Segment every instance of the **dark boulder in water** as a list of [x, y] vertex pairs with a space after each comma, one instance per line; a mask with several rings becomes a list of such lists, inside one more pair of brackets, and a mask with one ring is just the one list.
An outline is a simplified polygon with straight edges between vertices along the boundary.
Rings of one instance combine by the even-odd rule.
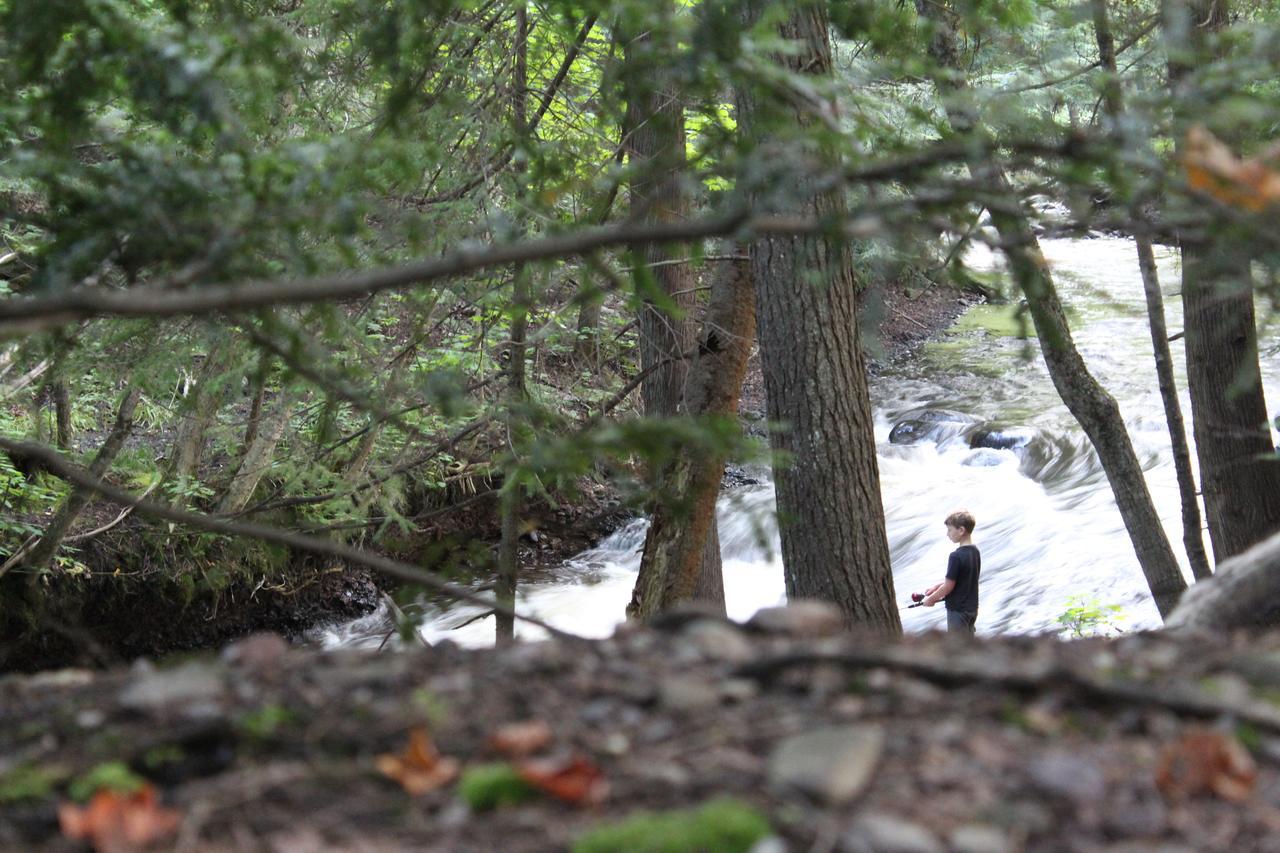
[[964, 413], [941, 409], [927, 409], [912, 414], [902, 419], [894, 426], [889, 435], [889, 441], [893, 444], [914, 444], [929, 440], [939, 444], [962, 433], [977, 423], [977, 419]]
[[1030, 428], [1022, 427], [1014, 427], [1008, 428], [992, 426], [979, 429], [971, 433], [969, 437], [969, 447], [974, 448], [986, 448], [1000, 450], [1016, 450], [1027, 447], [1036, 436], [1036, 432]]

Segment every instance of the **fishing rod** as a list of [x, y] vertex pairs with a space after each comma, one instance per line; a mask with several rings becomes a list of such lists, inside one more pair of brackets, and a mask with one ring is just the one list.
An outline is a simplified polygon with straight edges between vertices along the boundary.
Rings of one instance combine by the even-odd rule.
[[924, 606], [924, 602], [925, 594], [916, 592], [918, 593], [911, 593], [910, 597], [913, 603], [904, 607], [900, 608], [900, 610], [911, 609], [922, 606]]

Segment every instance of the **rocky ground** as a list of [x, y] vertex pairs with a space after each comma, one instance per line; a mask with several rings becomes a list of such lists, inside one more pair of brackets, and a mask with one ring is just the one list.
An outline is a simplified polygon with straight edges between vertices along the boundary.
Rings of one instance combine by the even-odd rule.
[[[675, 614], [655, 628], [626, 627], [606, 641], [557, 640], [483, 652], [451, 646], [386, 653], [327, 652], [290, 647], [277, 636], [257, 635], [214, 655], [105, 671], [72, 670], [0, 679], [0, 848], [8, 850], [122, 850], [249, 851], [735, 850], [774, 851], [1087, 851], [1280, 850], [1280, 637], [1224, 639], [1157, 634], [1075, 642], [1023, 637], [956, 642], [938, 633], [891, 643], [841, 632], [836, 614], [819, 604], [762, 612], [746, 627], [695, 613]], [[631, 836], [592, 835], [642, 812], [659, 815]], [[103, 785], [150, 785], [140, 796], [98, 794], [88, 807], [74, 802]], [[700, 822], [687, 816], [709, 802]]]

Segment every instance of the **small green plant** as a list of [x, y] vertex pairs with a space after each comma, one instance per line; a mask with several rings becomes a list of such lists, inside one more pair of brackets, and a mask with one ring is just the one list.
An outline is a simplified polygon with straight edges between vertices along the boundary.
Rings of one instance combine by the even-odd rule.
[[752, 807], [731, 799], [713, 800], [695, 810], [678, 810], [659, 813], [639, 813], [621, 822], [600, 827], [579, 838], [572, 847], [573, 853], [683, 853], [687, 851], [722, 851], [726, 853], [745, 852], [773, 833], [768, 820]]
[[1073, 596], [1067, 600], [1068, 607], [1056, 620], [1072, 638], [1077, 639], [1092, 636], [1108, 636], [1121, 632], [1116, 620], [1122, 609], [1118, 604], [1103, 605], [1095, 598], [1080, 596]]
[[265, 740], [271, 737], [281, 728], [297, 721], [297, 715], [290, 709], [282, 705], [272, 703], [245, 714], [238, 721], [238, 726], [243, 733], [251, 739], [260, 740]]
[[537, 791], [523, 779], [512, 765], [507, 763], [495, 763], [470, 768], [463, 775], [458, 786], [458, 794], [476, 812], [491, 810], [502, 806], [519, 804], [537, 795]]
[[141, 789], [147, 782], [136, 774], [123, 762], [115, 761], [99, 764], [83, 776], [73, 781], [68, 788], [69, 795], [76, 801], [86, 801], [97, 791], [104, 788], [123, 793], [133, 793]]

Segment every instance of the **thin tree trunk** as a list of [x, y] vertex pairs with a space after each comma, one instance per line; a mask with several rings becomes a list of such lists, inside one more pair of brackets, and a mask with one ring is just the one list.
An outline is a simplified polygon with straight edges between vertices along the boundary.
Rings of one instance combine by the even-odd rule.
[[[785, 427], [771, 434], [772, 450], [787, 463], [774, 469], [786, 592], [791, 599], [820, 598], [840, 607], [848, 623], [892, 634], [902, 632], [891, 573], [866, 372], [857, 316], [858, 289], [848, 245], [841, 239], [822, 236], [761, 238], [752, 245], [751, 268], [756, 295], [758, 329], [769, 419]], [[738, 123], [741, 133], [770, 158], [773, 169], [807, 156], [828, 164], [836, 155], [827, 148], [771, 151], [778, 137], [814, 130], [813, 110], [835, 111], [833, 103], [809, 108], [766, 100], [759, 90], [739, 89]], [[791, 16], [781, 24], [781, 34], [794, 48], [776, 60], [794, 73], [813, 74], [819, 85], [832, 71], [826, 11], [823, 4], [787, 3]], [[803, 171], [787, 185], [793, 199], [770, 204], [770, 212], [842, 222], [847, 214], [842, 190], [819, 191]], [[747, 29], [753, 27], [769, 4], [763, 0], [747, 2]]]
[[[1140, 198], [1135, 198], [1131, 206], [1131, 214], [1139, 225], [1135, 241], [1144, 290], [1158, 383], [1166, 418], [1180, 498], [1184, 548], [1196, 580], [1202, 580], [1212, 574], [1204, 547], [1194, 473], [1174, 375], [1163, 302], [1151, 239], [1145, 227]], [[1122, 150], [1129, 143], [1121, 129], [1124, 116], [1123, 94], [1115, 56], [1115, 48], [1108, 16], [1107, 0], [1091, 0], [1096, 37], [1102, 69], [1107, 76], [1103, 84], [1103, 105], [1111, 124], [1112, 136]]]
[[[1150, 497], [1145, 478], [1115, 401], [1093, 378], [1075, 346], [1056, 289], [1028, 218], [1000, 206], [989, 209], [1014, 279], [1025, 296], [1041, 346], [1042, 355], [1055, 388], [1092, 443], [1106, 475], [1160, 616], [1168, 615], [1187, 586]], [[976, 114], [962, 103], [967, 90], [949, 12], [932, 4], [929, 0], [917, 0], [917, 12], [934, 25], [929, 47], [930, 56], [949, 73], [933, 75], [953, 130], [962, 134], [983, 132]], [[1001, 166], [993, 160], [969, 159], [968, 168], [977, 183], [994, 188], [998, 197], [1017, 203], [1017, 198]]]
[[[673, 499], [654, 506], [628, 616], [645, 620], [682, 602], [699, 598], [699, 585], [707, 582], [701, 569], [716, 520], [716, 503], [726, 460], [723, 454], [709, 456], [685, 447], [660, 474], [660, 481]], [[735, 419], [742, 383], [755, 334], [755, 306], [748, 262], [737, 260], [724, 262], [714, 283], [703, 332], [698, 343], [698, 355], [689, 375], [686, 409], [688, 415]], [[717, 594], [723, 603], [723, 584], [719, 590], [701, 590], [704, 596]]]
[[[521, 484], [509, 477], [504, 482], [500, 504], [501, 539], [499, 546], [495, 599], [499, 607], [495, 612], [496, 644], [500, 646], [514, 643], [514, 610], [519, 571], [519, 541], [522, 509]], [[526, 395], [526, 342], [527, 314], [530, 300], [528, 267], [522, 265], [515, 269], [513, 283], [511, 333], [507, 378], [506, 430], [509, 445], [514, 452]], [[513, 96], [513, 128], [518, 141], [528, 133], [527, 100], [528, 79], [527, 72], [528, 33], [527, 6], [523, 2], [516, 8], [515, 59], [512, 82]], [[516, 168], [517, 196], [524, 196], [524, 167]]]
[[270, 371], [271, 356], [265, 353], [261, 353], [259, 366], [252, 379], [253, 398], [246, 424], [243, 444], [247, 447], [255, 441], [259, 430], [266, 393], [267, 377]]
[[56, 434], [56, 442], [59, 449], [70, 450], [73, 438], [72, 413], [72, 407], [68, 383], [63, 379], [58, 379], [52, 385], [52, 394], [55, 412]]
[[[674, 48], [668, 36], [672, 9], [670, 0], [664, 0], [652, 29], [637, 33], [624, 33], [625, 57], [624, 87], [627, 99], [626, 142], [632, 174], [630, 193], [631, 216], [636, 220], [653, 223], [677, 222], [688, 217], [691, 203], [684, 188], [686, 160], [686, 133], [683, 96], [668, 70]], [[645, 416], [668, 417], [680, 412], [690, 368], [686, 356], [692, 349], [697, 336], [694, 314], [696, 307], [696, 277], [688, 262], [680, 262], [688, 248], [648, 243], [642, 253], [644, 268], [636, 273], [637, 279], [657, 292], [641, 294], [643, 300], [639, 315], [641, 369], [646, 374], [640, 390]], [[712, 524], [703, 552], [702, 579], [695, 586], [700, 601], [724, 611], [724, 596], [718, 532]], [[688, 500], [676, 488], [666, 484], [662, 488], [676, 500]]]
[[[37, 543], [33, 546], [24, 561], [32, 569], [42, 569], [50, 564], [70, 529], [93, 495], [89, 489], [76, 487], [64, 500]], [[118, 408], [115, 423], [90, 465], [89, 472], [95, 479], [101, 479], [115, 459], [132, 429], [134, 413], [142, 392], [137, 388], [130, 388], [125, 393]]]
[[276, 448], [282, 438], [289, 421], [291, 410], [289, 395], [283, 389], [272, 404], [271, 409], [261, 417], [261, 424], [251, 444], [247, 445], [235, 474], [218, 506], [217, 513], [222, 514], [232, 514], [240, 512], [247, 506], [262, 478], [270, 468]]
[[[1182, 237], [1182, 292], [1188, 387], [1192, 405], [1192, 419], [1209, 531], [1215, 559], [1220, 561], [1242, 552], [1280, 528], [1280, 469], [1271, 435], [1260, 372], [1250, 248], [1246, 241], [1220, 227], [1213, 237], [1200, 240]], [[1205, 102], [1191, 86], [1193, 70], [1210, 56], [1208, 38], [1228, 24], [1230, 15], [1228, 0], [1166, 0], [1164, 7], [1169, 54], [1169, 74], [1176, 105], [1175, 128], [1179, 145], [1190, 123], [1205, 120]]]

